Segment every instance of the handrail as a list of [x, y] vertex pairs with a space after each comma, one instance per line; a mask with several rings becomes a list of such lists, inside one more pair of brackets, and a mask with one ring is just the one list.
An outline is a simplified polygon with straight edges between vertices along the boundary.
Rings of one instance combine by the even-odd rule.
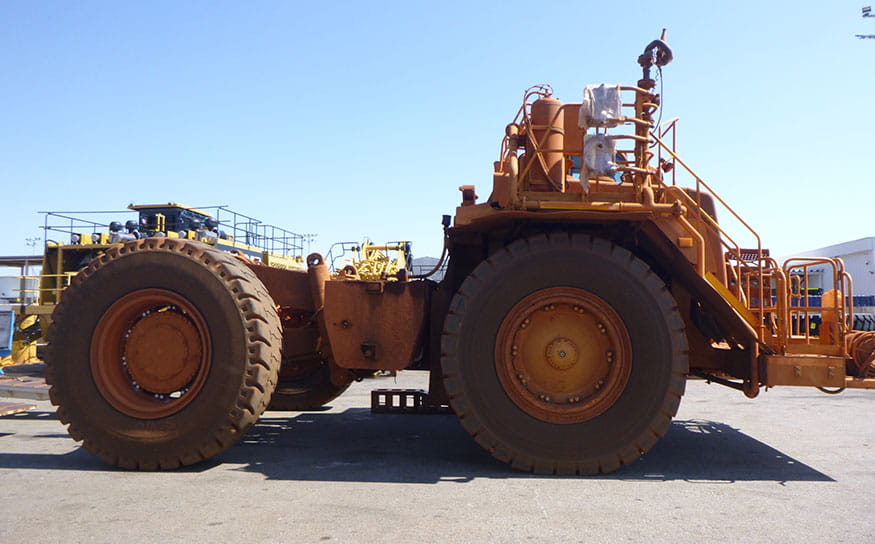
[[[796, 300], [796, 306], [791, 305], [788, 309], [788, 321], [793, 316], [797, 316], [797, 332], [801, 333], [803, 318], [805, 333], [795, 336], [802, 339], [806, 344], [811, 343], [810, 325], [812, 312], [820, 312], [822, 317], [826, 312], [834, 312], [838, 329], [836, 332], [841, 339], [852, 328], [853, 316], [853, 283], [849, 273], [845, 269], [843, 260], [839, 258], [809, 257], [791, 257], [784, 262], [783, 271], [791, 279], [791, 288], [794, 284], [797, 289], [787, 289], [791, 300]], [[825, 265], [832, 268], [832, 289], [835, 294], [835, 299], [832, 306], [824, 306], [822, 298], [819, 306], [812, 305], [809, 300], [808, 287], [810, 283], [811, 267]], [[818, 338], [824, 338], [823, 331]], [[830, 343], [836, 343], [834, 339], [830, 339]]]
[[[27, 298], [36, 299], [38, 303], [43, 304], [46, 295], [54, 295], [55, 301], [60, 300], [61, 294], [65, 291], [73, 277], [76, 276], [77, 272], [66, 272], [63, 273], [17, 276], [15, 277], [22, 280], [26, 283], [31, 281], [37, 284], [37, 288], [21, 288], [13, 290], [20, 293], [22, 301]], [[51, 283], [55, 286], [49, 287], [44, 287], [40, 282], [45, 279], [60, 280]], [[27, 294], [34, 295], [30, 297], [26, 297]]]
[[[746, 287], [742, 284], [743, 278], [747, 278], [748, 292], [750, 288], [750, 277], [752, 273], [757, 277], [757, 300], [763, 301], [765, 294], [765, 276], [763, 268], [763, 252], [761, 239], [758, 233], [688, 165], [652, 130], [650, 135], [658, 146], [659, 153], [664, 149], [675, 162], [685, 169], [696, 181], [696, 191], [699, 196], [703, 191], [711, 196], [718, 203], [753, 236], [756, 242], [756, 266], [750, 266], [741, 259], [741, 247], [738, 243], [727, 231], [721, 227], [715, 219], [703, 209], [699, 198], [694, 199], [685, 191], [677, 186], [673, 178], [673, 185], [668, 185], [658, 176], [653, 176], [659, 185], [664, 188], [666, 192], [695, 209], [699, 217], [709, 226], [713, 228], [720, 234], [719, 238], [722, 246], [735, 256], [735, 272], [738, 284], [738, 296]], [[766, 331], [764, 321], [766, 312], [762, 301], [757, 307], [751, 307], [750, 300], [742, 300], [746, 307], [758, 316], [759, 334], [760, 340], [764, 341]], [[729, 288], [729, 277], [725, 284]], [[672, 120], [671, 127], [675, 124]]]
[[[226, 205], [197, 207], [198, 210], [211, 210], [220, 228], [228, 229], [236, 241], [270, 253], [291, 256], [300, 256], [303, 252], [304, 236], [276, 226], [265, 223], [253, 217], [231, 210]], [[136, 218], [138, 213], [129, 209], [125, 210], [87, 211], [82, 212], [68, 211], [47, 211], [39, 212], [45, 215], [43, 228], [46, 248], [53, 244], [61, 245], [76, 244], [76, 240], [53, 240], [50, 233], [55, 232], [70, 236], [96, 233], [105, 233], [110, 221], [110, 215], [114, 219]], [[95, 221], [86, 216], [106, 216], [106, 221]]]
[[[713, 197], [737, 220], [754, 236], [757, 242], [757, 248], [761, 250], [761, 238], [751, 226], [736, 212], [699, 176], [684, 162], [680, 159], [678, 155], [671, 149], [659, 138], [654, 134], [650, 133], [656, 142], [670, 154], [674, 160], [682, 166], [696, 179], [697, 185], [696, 190], [701, 192], [701, 187], [704, 187], [708, 193]], [[669, 187], [663, 183], [662, 183], [662, 186]]]
[[[676, 131], [677, 123], [680, 118], [675, 116], [673, 119], [663, 123], [658, 127], [659, 137], [661, 140], [670, 130], [672, 138], [671, 149], [677, 149], [677, 135]], [[671, 171], [672, 181], [672, 186], [676, 185], [676, 176], [677, 170], [673, 168]], [[662, 150], [659, 146], [657, 156], [657, 162], [661, 164], [662, 160]]]

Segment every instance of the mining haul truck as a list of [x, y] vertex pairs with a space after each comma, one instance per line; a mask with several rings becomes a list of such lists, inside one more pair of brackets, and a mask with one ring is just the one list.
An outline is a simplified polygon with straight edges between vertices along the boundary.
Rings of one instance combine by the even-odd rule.
[[[650, 43], [637, 60], [644, 74], [635, 86], [587, 85], [581, 103], [561, 103], [544, 84], [527, 90], [517, 116], [506, 126], [488, 197], [481, 200], [474, 186], [463, 186], [454, 218], [444, 217], [445, 274], [439, 283], [405, 271], [368, 278], [351, 273], [331, 275], [322, 255], [310, 254], [301, 270], [268, 267], [186, 238], [145, 237], [108, 247], [74, 278], [54, 309], [46, 354], [51, 399], [73, 438], [108, 463], [135, 469], [169, 469], [202, 461], [235, 444], [268, 406], [280, 375], [297, 377], [298, 408], [329, 401], [354, 381], [377, 371], [428, 370], [430, 388], [415, 400], [417, 406], [449, 406], [477, 443], [497, 458], [520, 470], [549, 474], [589, 474], [612, 471], [641, 457], [668, 430], [690, 377], [735, 388], [750, 398], [772, 386], [811, 386], [831, 393], [846, 388], [875, 388], [875, 332], [852, 332], [852, 281], [839, 258], [797, 258], [778, 264], [758, 236], [676, 153], [674, 121], [656, 122], [660, 102], [655, 73], [672, 60], [671, 50], [661, 38]], [[815, 269], [831, 282], [816, 308], [809, 299], [809, 283]], [[822, 320], [816, 332], [808, 325], [816, 314]]]

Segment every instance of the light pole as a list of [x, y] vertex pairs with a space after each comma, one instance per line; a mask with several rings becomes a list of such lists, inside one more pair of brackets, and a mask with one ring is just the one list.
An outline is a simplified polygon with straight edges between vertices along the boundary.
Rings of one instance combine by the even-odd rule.
[[306, 233], [302, 235], [307, 245], [307, 253], [309, 256], [311, 245], [315, 241], [319, 234], [315, 233]]

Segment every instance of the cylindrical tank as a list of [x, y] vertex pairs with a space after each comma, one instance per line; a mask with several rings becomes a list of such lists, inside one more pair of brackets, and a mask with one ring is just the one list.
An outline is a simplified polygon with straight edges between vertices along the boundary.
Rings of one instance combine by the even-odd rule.
[[[563, 158], [564, 138], [564, 110], [561, 110], [562, 102], [552, 97], [548, 96], [536, 100], [531, 107], [531, 126], [526, 150], [533, 164], [529, 170], [528, 181], [529, 190], [538, 191], [564, 191], [565, 183], [565, 167]], [[536, 149], [541, 152], [545, 169], [534, 153]]]

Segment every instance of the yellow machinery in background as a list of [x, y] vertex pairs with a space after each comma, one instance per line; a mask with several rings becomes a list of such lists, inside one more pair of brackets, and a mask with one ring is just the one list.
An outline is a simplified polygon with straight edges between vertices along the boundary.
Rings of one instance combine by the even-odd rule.
[[[412, 243], [408, 241], [387, 242], [386, 244], [375, 244], [368, 239], [360, 244], [352, 242], [344, 242], [335, 244], [329, 249], [328, 260], [337, 275], [346, 279], [404, 281], [410, 276], [412, 264]], [[334, 251], [340, 252], [336, 257]]]
[[16, 364], [26, 364], [38, 362], [36, 340], [41, 336], [37, 315], [21, 315], [12, 313], [13, 317], [9, 322], [12, 328], [12, 333], [8, 342], [8, 349], [0, 349], [0, 367]]
[[[175, 203], [130, 205], [127, 211], [44, 212], [45, 218], [43, 227], [45, 240], [41, 274], [37, 276], [21, 276], [23, 283], [37, 287], [22, 289], [20, 310], [17, 310], [12, 353], [3, 359], [3, 365], [37, 361], [37, 344], [48, 330], [54, 308], [75, 276], [91, 262], [109, 249], [130, 241], [141, 239], [181, 239], [211, 246], [236, 255], [245, 261], [285, 270], [305, 269], [302, 255], [304, 236], [266, 223], [222, 206], [195, 208]], [[135, 219], [123, 219], [131, 210], [137, 214]]]

